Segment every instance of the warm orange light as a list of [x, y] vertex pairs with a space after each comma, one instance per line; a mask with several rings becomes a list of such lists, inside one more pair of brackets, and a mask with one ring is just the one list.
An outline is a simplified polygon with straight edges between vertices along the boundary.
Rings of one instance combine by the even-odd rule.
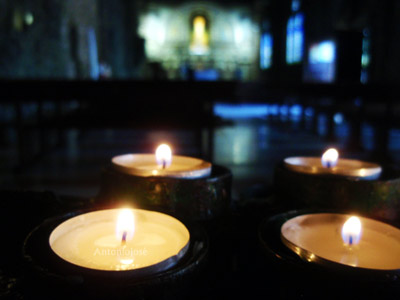
[[339, 155], [339, 154], [337, 150], [333, 148], [329, 148], [322, 156], [321, 161], [323, 166], [329, 168], [335, 167], [338, 161]]
[[157, 148], [156, 153], [156, 159], [158, 166], [159, 166], [164, 169], [170, 166], [172, 162], [172, 152], [170, 147], [166, 144], [162, 144]]
[[342, 238], [345, 244], [349, 246], [355, 245], [359, 243], [361, 236], [362, 227], [360, 219], [358, 217], [352, 216], [345, 222], [342, 228]]
[[116, 231], [116, 236], [117, 240], [121, 240], [123, 244], [124, 243], [132, 239], [134, 235], [135, 227], [134, 221], [134, 217], [133, 213], [131, 209], [122, 209], [118, 216], [117, 220]]

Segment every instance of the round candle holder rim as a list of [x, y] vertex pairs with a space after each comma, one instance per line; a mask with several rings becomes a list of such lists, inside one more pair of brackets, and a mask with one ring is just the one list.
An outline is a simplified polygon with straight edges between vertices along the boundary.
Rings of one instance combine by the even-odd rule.
[[296, 172], [289, 168], [285, 164], [283, 159], [276, 166], [275, 170], [279, 169], [281, 171], [289, 172], [293, 175], [300, 176], [304, 176], [304, 178], [316, 178], [325, 180], [330, 181], [334, 181], [338, 182], [343, 181], [349, 181], [355, 184], [360, 185], [367, 184], [365, 185], [386, 184], [392, 184], [400, 182], [400, 167], [393, 164], [381, 164], [382, 170], [381, 174], [377, 179], [369, 180], [361, 180], [356, 177], [342, 176], [338, 176], [330, 174], [314, 174], [308, 173]]
[[[221, 165], [216, 164], [212, 164], [211, 169], [210, 175], [205, 177], [191, 178], [179, 177], [157, 176], [152, 175], [144, 177], [139, 175], [122, 172], [121, 173], [126, 176], [129, 176], [134, 178], [150, 180], [168, 181], [189, 182], [215, 182], [215, 181], [227, 178], [232, 177], [232, 173], [230, 169]], [[122, 170], [116, 168], [112, 165], [107, 166], [103, 169], [106, 170], [111, 167], [111, 169], [118, 172]]]
[[[209, 244], [208, 237], [202, 227], [198, 223], [180, 220], [186, 227], [194, 241], [187, 244], [188, 248], [184, 256], [173, 265], [165, 269], [158, 272], [150, 272], [144, 273], [135, 269], [122, 271], [110, 270], [102, 270], [86, 268], [69, 262], [63, 259], [53, 252], [48, 241], [50, 233], [60, 224], [72, 217], [82, 214], [95, 211], [92, 209], [83, 209], [70, 212], [57, 216], [46, 219], [29, 233], [23, 242], [22, 255], [24, 261], [35, 273], [52, 278], [56, 281], [61, 281], [72, 285], [89, 283], [100, 278], [111, 280], [106, 284], [115, 285], [126, 284], [127, 279], [130, 284], [138, 285], [164, 278], [167, 280], [168, 276], [178, 275], [182, 273], [190, 272], [194, 270], [199, 261], [204, 261], [208, 253]], [[199, 240], [202, 247], [198, 247]], [[40, 246], [36, 245], [40, 242]]]
[[[329, 262], [313, 263], [308, 261], [296, 254], [284, 244], [281, 238], [281, 227], [286, 221], [298, 216], [308, 214], [328, 213], [349, 214], [353, 213], [347, 210], [329, 209], [302, 209], [300, 210], [293, 210], [266, 217], [260, 224], [258, 230], [258, 238], [265, 252], [268, 256], [273, 258], [275, 262], [284, 263], [296, 268], [307, 269], [311, 271], [324, 273], [328, 270], [334, 274], [346, 277], [350, 280], [357, 280], [366, 281], [375, 280], [389, 283], [400, 279], [400, 269], [387, 270], [377, 269], [359, 268], [328, 261]], [[395, 223], [384, 220], [386, 224], [397, 227]], [[361, 214], [357, 215], [368, 218], [368, 216]]]
[[[290, 170], [296, 172], [316, 176], [326, 176], [345, 177], [350, 179], [359, 180], [378, 180], [382, 172], [382, 166], [376, 163], [363, 161], [362, 160], [354, 159], [340, 158], [336, 167], [330, 168], [323, 167], [321, 163], [321, 158], [312, 156], [294, 156], [285, 158], [282, 162], [285, 167]], [[355, 163], [361, 165], [354, 168], [347, 170], [344, 166], [340, 166], [341, 161], [344, 164], [353, 164]], [[318, 164], [315, 166], [310, 166], [305, 163], [312, 162]], [[360, 174], [361, 170], [364, 170], [363, 174]], [[303, 162], [305, 164], [300, 164]]]
[[[140, 215], [146, 212], [150, 214], [149, 218], [157, 218], [163, 222], [162, 223], [166, 222], [173, 223], [178, 226], [181, 232], [183, 229], [183, 234], [188, 236], [188, 241], [176, 254], [166, 258], [152, 265], [133, 269], [137, 274], [146, 273], [154, 273], [158, 271], [166, 269], [175, 264], [184, 256], [190, 243], [190, 233], [185, 225], [178, 219], [165, 213], [137, 208], [132, 208], [135, 212], [135, 213]], [[92, 268], [77, 264], [76, 262], [70, 261], [53, 248], [54, 241], [65, 231], [65, 227], [72, 224], [78, 225], [82, 223], [81, 217], [85, 217], [87, 218], [91, 216], [97, 217], [96, 222], [101, 221], [109, 221], [109, 214], [117, 214], [122, 208], [110, 208], [108, 209], [101, 209], [74, 216], [60, 223], [51, 233], [49, 237], [50, 248], [61, 258], [72, 264], [80, 267], [104, 271], [115, 271], [122, 272], [117, 270], [103, 269]]]
[[[288, 168], [285, 164], [283, 159], [276, 167], [284, 171], [289, 172], [297, 176], [303, 176], [306, 178], [316, 178], [324, 180], [335, 181], [339, 182], [342, 181], [347, 181], [351, 182], [355, 184], [376, 184], [393, 183], [400, 182], [400, 169], [393, 165], [381, 165], [382, 171], [378, 177], [374, 179], [374, 178], [361, 179], [357, 177], [353, 176], [338, 175], [326, 173], [313, 173], [299, 172], [292, 170], [294, 169]], [[390, 172], [390, 174], [386, 173]]]
[[[98, 208], [95, 210], [89, 210], [81, 214], [77, 214], [66, 220], [58, 225], [55, 229], [59, 226], [68, 221], [76, 217], [81, 216], [87, 214], [95, 213], [99, 213], [109, 211], [113, 211], [117, 212], [125, 208], [106, 207], [102, 207], [104, 208]], [[187, 230], [186, 226], [179, 219], [174, 216], [171, 215], [166, 212], [164, 212], [142, 208], [128, 207], [128, 209], [131, 209], [139, 212], [139, 213], [147, 211], [152, 213], [153, 214], [164, 215], [168, 217], [166, 218], [172, 218], [179, 223], [184, 226], [185, 229]], [[54, 229], [50, 236], [49, 240], [52, 240], [51, 236], [55, 233]]]
[[[177, 155], [173, 155], [172, 163], [175, 161], [180, 159], [185, 161], [189, 161], [195, 163], [190, 169], [176, 170], [169, 170], [168, 168], [164, 169], [166, 170], [160, 169], [156, 171], [161, 173], [156, 175], [151, 172], [154, 170], [144, 170], [137, 167], [128, 166], [118, 161], [128, 157], [142, 158], [152, 162], [156, 160], [154, 154], [145, 153], [133, 154], [125, 154], [114, 156], [111, 160], [111, 164], [113, 168], [126, 174], [143, 177], [167, 177], [187, 179], [192, 179], [203, 178], [208, 177], [211, 173], [212, 164], [202, 159], [187, 156]], [[194, 172], [196, 174], [190, 174]]]

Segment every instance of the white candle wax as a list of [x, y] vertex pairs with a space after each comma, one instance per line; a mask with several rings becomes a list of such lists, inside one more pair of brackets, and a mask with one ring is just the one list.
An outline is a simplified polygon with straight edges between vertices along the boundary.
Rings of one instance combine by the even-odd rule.
[[400, 269], [400, 230], [390, 225], [374, 220], [360, 217], [362, 228], [362, 234], [358, 244], [351, 245], [344, 243], [342, 235], [342, 227], [349, 215], [322, 213], [298, 216], [285, 222], [281, 228], [281, 234], [282, 240], [289, 248], [302, 257], [310, 261], [316, 261], [321, 258], [328, 261], [355, 267], [380, 270], [395, 270]]
[[63, 259], [73, 264], [83, 267], [100, 270], [131, 270], [151, 266], [164, 261], [178, 255], [177, 259], [184, 255], [189, 243], [189, 232], [181, 222], [170, 216], [156, 212], [136, 209], [132, 209], [135, 227], [131, 238], [123, 242], [116, 229], [118, 216], [120, 209], [112, 209], [92, 212], [74, 217], [60, 224], [50, 235], [49, 242], [53, 251]]
[[211, 173], [211, 165], [210, 163], [196, 158], [174, 155], [171, 164], [167, 167], [163, 169], [162, 165], [158, 164], [154, 154], [128, 154], [117, 156], [112, 158], [112, 163], [115, 168], [127, 174], [146, 177], [149, 176], [157, 176], [181, 178], [199, 178], [209, 176]]

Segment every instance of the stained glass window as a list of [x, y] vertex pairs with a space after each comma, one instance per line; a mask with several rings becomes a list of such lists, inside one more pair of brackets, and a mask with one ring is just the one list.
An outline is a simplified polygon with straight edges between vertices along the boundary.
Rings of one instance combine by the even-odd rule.
[[286, 53], [286, 60], [287, 64], [293, 64], [301, 62], [303, 57], [304, 30], [304, 26], [303, 25], [304, 21], [304, 17], [302, 13], [297, 13], [289, 18], [287, 25]]
[[263, 33], [261, 37], [260, 44], [260, 68], [263, 69], [268, 69], [272, 64], [273, 41], [272, 35], [269, 33]]

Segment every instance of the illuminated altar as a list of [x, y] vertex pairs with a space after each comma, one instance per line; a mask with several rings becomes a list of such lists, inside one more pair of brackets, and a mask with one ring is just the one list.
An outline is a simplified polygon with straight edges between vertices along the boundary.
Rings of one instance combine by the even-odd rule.
[[180, 5], [172, 5], [151, 3], [140, 15], [138, 33], [145, 41], [145, 50], [147, 61], [151, 63], [160, 63], [168, 79], [202, 79], [209, 80], [240, 79], [249, 80], [254, 78], [257, 74], [259, 38], [259, 29], [249, 8], [238, 6], [221, 7], [217, 4], [192, 2]]

